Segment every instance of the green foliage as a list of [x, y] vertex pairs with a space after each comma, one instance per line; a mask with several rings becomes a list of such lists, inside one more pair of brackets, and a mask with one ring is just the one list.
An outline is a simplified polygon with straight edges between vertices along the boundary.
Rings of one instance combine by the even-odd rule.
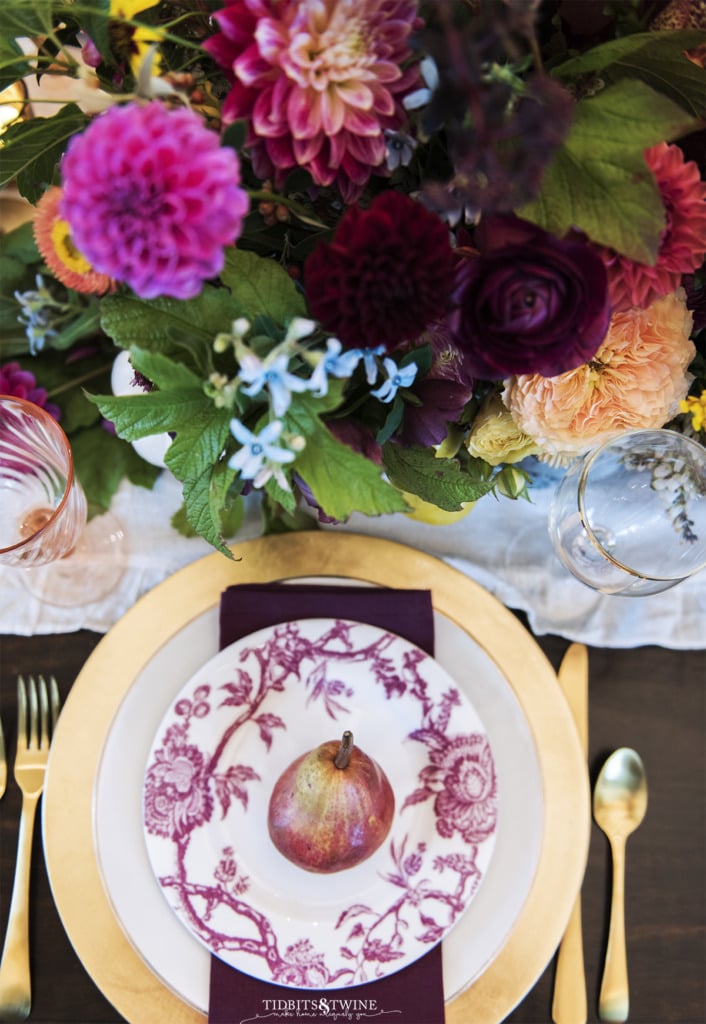
[[540, 197], [519, 211], [520, 215], [560, 237], [573, 228], [583, 230], [593, 241], [608, 246], [638, 262], [654, 264], [664, 226], [664, 208], [657, 188], [644, 160], [643, 150], [663, 140], [671, 140], [697, 127], [698, 123], [681, 108], [640, 81], [626, 79], [590, 98], [577, 103], [575, 119], [570, 132], [545, 175]]
[[172, 433], [173, 438], [165, 457], [166, 465], [183, 484], [184, 514], [191, 526], [214, 546], [226, 552], [222, 536], [221, 514], [234, 473], [223, 468], [221, 461], [229, 434], [229, 412], [217, 408], [204, 392], [201, 379], [183, 364], [173, 362], [162, 353], [132, 349], [131, 360], [135, 368], [156, 384], [158, 389], [154, 392], [122, 396], [95, 395], [92, 399], [105, 417], [113, 422], [120, 436], [130, 441], [153, 434]]
[[234, 304], [239, 311], [238, 315], [245, 316], [252, 321], [259, 315], [266, 315], [282, 326], [294, 317], [307, 315], [304, 299], [285, 270], [275, 260], [259, 257], [254, 253], [235, 248], [226, 250], [225, 266], [220, 278], [231, 291]]
[[562, 79], [570, 79], [596, 72], [606, 84], [611, 85], [625, 78], [638, 79], [669, 98], [695, 117], [703, 117], [706, 104], [706, 71], [684, 57], [684, 51], [702, 45], [704, 38], [702, 30], [681, 30], [672, 32], [651, 32], [637, 33], [613, 40], [562, 63], [553, 69], [552, 74]]
[[6, 39], [12, 36], [16, 38], [41, 36], [52, 30], [52, 0], [3, 0], [2, 11], [0, 18], [0, 23], [2, 27], [2, 35]]
[[196, 371], [206, 375], [211, 365], [211, 348], [214, 337], [229, 326], [233, 319], [242, 314], [227, 289], [206, 285], [196, 298], [186, 301], [163, 297], [147, 301], [133, 295], [107, 296], [101, 302], [101, 327], [120, 347], [128, 349], [135, 347], [161, 353], [166, 357], [185, 361]]
[[0, 151], [0, 188], [16, 178], [18, 190], [29, 202], [36, 204], [48, 185], [54, 182], [59, 161], [71, 137], [84, 128], [89, 120], [76, 104], [68, 104], [51, 118], [38, 117], [10, 125], [3, 137], [3, 145]]
[[319, 418], [326, 409], [325, 404], [308, 395], [301, 395], [285, 416], [285, 429], [306, 438], [306, 446], [297, 457], [294, 467], [310, 488], [316, 500], [326, 514], [338, 520], [345, 520], [353, 510], [368, 515], [378, 515], [405, 510], [406, 506], [400, 495], [383, 480], [379, 467], [335, 438]]
[[465, 458], [462, 463], [459, 459], [437, 458], [433, 449], [417, 446], [406, 448], [390, 442], [384, 446], [384, 467], [393, 485], [400, 490], [409, 492], [447, 511], [459, 511], [464, 503], [476, 501], [493, 489], [492, 469], [480, 459]]
[[128, 442], [112, 436], [104, 428], [92, 430], [85, 429], [72, 433], [70, 439], [77, 475], [86, 493], [88, 504], [92, 511], [105, 511], [109, 508], [114, 495], [124, 477], [141, 486], [152, 487], [159, 471], [139, 457]]

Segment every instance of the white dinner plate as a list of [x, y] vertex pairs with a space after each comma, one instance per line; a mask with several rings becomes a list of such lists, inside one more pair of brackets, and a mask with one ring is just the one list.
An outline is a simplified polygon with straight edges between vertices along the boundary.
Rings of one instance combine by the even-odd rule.
[[[289, 622], [262, 629], [227, 646], [199, 669], [175, 695], [160, 723], [146, 765], [143, 807], [146, 845], [153, 872], [178, 920], [197, 940], [226, 963], [261, 980], [295, 988], [342, 989], [382, 978], [412, 963], [445, 937], [466, 911], [483, 880], [495, 845], [498, 797], [492, 753], [482, 722], [467, 696], [433, 658], [407, 640], [366, 623], [324, 618]], [[305, 870], [282, 855], [268, 835], [268, 804], [275, 783], [296, 758], [331, 740], [339, 747], [346, 729], [358, 746], [382, 768], [395, 802], [389, 832], [375, 851], [358, 864], [324, 873]]]
[[532, 636], [512, 613], [477, 583], [442, 561], [414, 548], [369, 536], [318, 531], [265, 537], [235, 545], [233, 561], [216, 553], [187, 566], [151, 590], [102, 638], [72, 685], [53, 738], [42, 806], [44, 851], [54, 901], [73, 947], [94, 982], [129, 1024], [206, 1024], [211, 955], [175, 920], [152, 873], [142, 835], [141, 794], [147, 757], [164, 709], [190, 676], [218, 651], [218, 609], [220, 594], [232, 584], [311, 581], [413, 589], [429, 587], [434, 610], [437, 658], [467, 695], [483, 721], [493, 753], [501, 801], [495, 848], [484, 882], [465, 915], [442, 943], [447, 1024], [499, 1024], [522, 999], [547, 966], [563, 934], [585, 871], [591, 817], [588, 775], [575, 724], [552, 667]]
[[[176, 921], [154, 876], [144, 840], [141, 815], [143, 781], [153, 741], [168, 704], [218, 649], [217, 609], [180, 629], [154, 656], [129, 689], [109, 731], [96, 778], [94, 816], [97, 856], [105, 888], [124, 933], [147, 964], [176, 994], [204, 1013], [208, 1011], [209, 951]], [[505, 941], [525, 901], [535, 873], [542, 834], [543, 805], [541, 776], [533, 737], [512, 689], [491, 659], [466, 632], [435, 611], [435, 648], [439, 665], [453, 678], [482, 720], [493, 754], [500, 800], [493, 856], [473, 903], [443, 943], [444, 989], [447, 1001], [461, 992], [484, 970]], [[335, 580], [297, 580], [330, 584]]]

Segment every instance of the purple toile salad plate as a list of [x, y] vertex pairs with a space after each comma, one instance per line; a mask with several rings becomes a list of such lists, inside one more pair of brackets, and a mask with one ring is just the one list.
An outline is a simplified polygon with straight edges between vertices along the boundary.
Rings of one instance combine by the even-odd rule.
[[[151, 868], [172, 910], [196, 939], [217, 956], [247, 974], [286, 986], [337, 989], [378, 979], [409, 965], [443, 939], [458, 922], [479, 890], [495, 847], [498, 795], [493, 754], [482, 722], [470, 701], [438, 662], [405, 639], [366, 624], [330, 619], [309, 619], [264, 629], [225, 648], [200, 668], [177, 694], [160, 723], [148, 757], [143, 790], [144, 831]], [[339, 738], [346, 728], [353, 732], [356, 744], [383, 767], [395, 794], [395, 814], [388, 838], [372, 856], [354, 867], [326, 876], [305, 871], [286, 860], [271, 843], [267, 827], [267, 804], [276, 779], [296, 757], [326, 741]]]

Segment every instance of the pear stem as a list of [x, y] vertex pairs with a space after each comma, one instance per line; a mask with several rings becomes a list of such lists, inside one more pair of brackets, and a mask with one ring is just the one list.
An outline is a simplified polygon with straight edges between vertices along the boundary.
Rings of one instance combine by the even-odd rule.
[[342, 770], [348, 767], [353, 747], [353, 734], [350, 730], [346, 730], [343, 734], [340, 747], [334, 758], [334, 763], [335, 767]]

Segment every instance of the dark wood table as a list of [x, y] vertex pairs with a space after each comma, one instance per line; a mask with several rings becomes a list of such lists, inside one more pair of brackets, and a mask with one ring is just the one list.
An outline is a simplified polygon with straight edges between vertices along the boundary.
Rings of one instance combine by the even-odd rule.
[[[649, 806], [644, 824], [627, 842], [626, 920], [631, 990], [630, 1020], [644, 1024], [704, 1024], [706, 1020], [706, 770], [706, 651], [674, 652], [653, 646], [627, 650], [590, 649], [590, 774], [593, 781], [606, 755], [617, 746], [632, 746], [641, 753], [649, 778]], [[115, 1024], [124, 1020], [99, 992], [75, 955], [54, 907], [41, 852], [41, 832], [37, 825], [31, 897], [30, 937], [34, 996], [30, 1020], [42, 1024]], [[64, 695], [101, 635], [86, 632], [29, 638], [0, 636], [0, 708], [10, 756], [14, 754], [17, 673], [55, 674]], [[594, 824], [583, 894], [584, 933], [589, 1022], [597, 1021], [597, 998], [607, 933], [611, 860], [606, 839]], [[12, 780], [0, 805], [0, 927], [4, 933], [13, 875], [20, 795]], [[550, 1021], [554, 961], [509, 1019], [514, 1024], [543, 1024]], [[555, 668], [569, 643], [555, 636], [537, 639]]]

